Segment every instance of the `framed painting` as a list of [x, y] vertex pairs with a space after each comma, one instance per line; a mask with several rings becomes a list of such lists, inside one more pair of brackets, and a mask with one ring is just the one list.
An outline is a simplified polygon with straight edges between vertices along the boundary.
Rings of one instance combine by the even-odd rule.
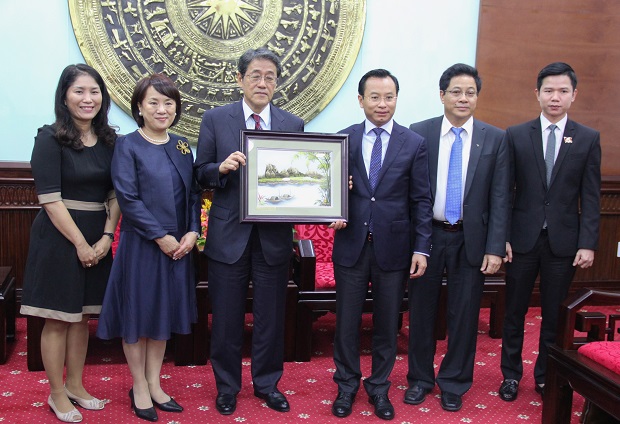
[[243, 130], [241, 134], [241, 151], [246, 157], [246, 166], [241, 167], [241, 180], [240, 201], [241, 207], [240, 222], [249, 222], [330, 223], [338, 219], [348, 220], [348, 134], [293, 133], [272, 131]]

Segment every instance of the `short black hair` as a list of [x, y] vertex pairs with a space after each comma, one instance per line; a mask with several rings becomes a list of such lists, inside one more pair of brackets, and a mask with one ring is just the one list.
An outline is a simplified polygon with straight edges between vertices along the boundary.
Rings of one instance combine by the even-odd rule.
[[148, 88], [152, 86], [156, 91], [174, 100], [176, 108], [176, 114], [172, 123], [171, 126], [174, 126], [179, 120], [181, 116], [181, 103], [180, 92], [172, 80], [167, 75], [155, 73], [140, 80], [134, 89], [131, 100], [131, 110], [133, 118], [141, 129], [145, 124], [143, 116], [141, 116], [138, 106], [144, 99]]
[[240, 58], [238, 62], [238, 72], [244, 77], [251, 62], [256, 59], [261, 59], [268, 60], [274, 63], [276, 67], [277, 72], [276, 76], [280, 77], [282, 72], [282, 68], [281, 63], [277, 55], [267, 48], [265, 47], [261, 47], [257, 49], [250, 49], [245, 52]]
[[363, 75], [359, 82], [358, 87], [358, 93], [360, 96], [364, 96], [366, 81], [370, 78], [388, 78], [388, 77], [392, 79], [396, 87], [396, 95], [399, 91], [399, 84], [397, 78], [393, 75], [387, 70], [383, 69], [375, 69], [370, 71]]
[[461, 63], [458, 63], [451, 66], [444, 71], [440, 78], [439, 83], [439, 87], [441, 91], [445, 92], [449, 86], [451, 80], [455, 77], [463, 75], [471, 76], [474, 80], [477, 88], [477, 92], [480, 93], [482, 86], [482, 82], [479, 76], [477, 69], [469, 65]]
[[562, 75], [566, 75], [570, 78], [573, 90], [577, 88], [577, 79], [576, 74], [572, 67], [566, 63], [562, 62], [554, 62], [544, 67], [539, 73], [537, 79], [537, 89], [540, 90], [543, 81], [545, 77], [551, 76]]

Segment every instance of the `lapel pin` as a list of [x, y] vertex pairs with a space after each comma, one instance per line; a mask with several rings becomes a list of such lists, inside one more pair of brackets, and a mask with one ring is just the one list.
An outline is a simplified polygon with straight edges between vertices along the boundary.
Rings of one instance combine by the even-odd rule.
[[564, 137], [564, 143], [571, 144], [573, 143], [573, 141], [572, 137]]

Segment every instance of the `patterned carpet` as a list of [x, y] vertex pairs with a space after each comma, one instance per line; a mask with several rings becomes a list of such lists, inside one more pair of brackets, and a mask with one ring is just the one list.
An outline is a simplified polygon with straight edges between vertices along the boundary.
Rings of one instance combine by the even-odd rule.
[[[350, 417], [341, 420], [331, 415], [331, 404], [338, 390], [332, 379], [334, 368], [332, 357], [335, 319], [333, 314], [328, 314], [315, 321], [313, 335], [313, 355], [311, 363], [285, 363], [285, 371], [279, 387], [287, 396], [291, 405], [290, 413], [278, 413], [267, 408], [262, 401], [254, 397], [251, 385], [249, 357], [244, 363], [244, 380], [242, 390], [238, 397], [238, 407], [235, 414], [225, 417], [215, 411], [214, 400], [216, 393], [211, 365], [196, 367], [175, 367], [169, 356], [164, 363], [162, 387], [186, 408], [182, 414], [159, 412], [159, 422], [172, 424], [209, 423], [308, 423], [314, 424], [383, 422], [373, 415], [373, 409], [364, 393], [360, 392]], [[542, 404], [540, 396], [535, 392], [532, 374], [537, 347], [537, 338], [540, 319], [538, 308], [532, 308], [527, 317], [526, 326], [524, 375], [518, 400], [511, 403], [502, 402], [497, 393], [501, 378], [499, 366], [501, 340], [488, 337], [488, 309], [481, 310], [474, 386], [463, 398], [463, 408], [457, 413], [442, 411], [439, 400], [439, 389], [435, 389], [420, 406], [405, 405], [402, 400], [406, 386], [407, 358], [407, 320], [399, 336], [399, 350], [395, 368], [392, 374], [390, 396], [396, 412], [394, 423], [477, 423], [481, 424], [541, 422]], [[19, 318], [17, 324], [17, 341], [9, 344], [9, 361], [0, 367], [0, 423], [59, 423], [47, 405], [48, 387], [45, 372], [28, 372], [26, 360], [26, 319]], [[92, 394], [106, 400], [107, 404], [103, 411], [82, 411], [85, 423], [126, 423], [145, 422], [135, 417], [131, 411], [128, 397], [131, 381], [119, 341], [104, 342], [94, 337], [96, 321], [91, 326], [91, 337], [84, 382]], [[362, 354], [362, 369], [366, 376], [370, 371], [370, 334], [371, 318], [368, 314], [363, 321]], [[578, 423], [584, 399], [576, 395], [574, 401], [572, 423]], [[446, 351], [446, 341], [440, 341], [438, 345], [437, 362]], [[247, 332], [251, 333], [251, 321], [248, 315]]]

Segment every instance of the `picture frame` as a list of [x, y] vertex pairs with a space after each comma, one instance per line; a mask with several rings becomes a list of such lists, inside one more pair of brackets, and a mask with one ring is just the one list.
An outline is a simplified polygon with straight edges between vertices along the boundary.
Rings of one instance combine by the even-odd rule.
[[299, 133], [253, 130], [241, 130], [241, 151], [246, 157], [246, 165], [240, 168], [240, 222], [325, 223], [348, 219], [348, 134]]

